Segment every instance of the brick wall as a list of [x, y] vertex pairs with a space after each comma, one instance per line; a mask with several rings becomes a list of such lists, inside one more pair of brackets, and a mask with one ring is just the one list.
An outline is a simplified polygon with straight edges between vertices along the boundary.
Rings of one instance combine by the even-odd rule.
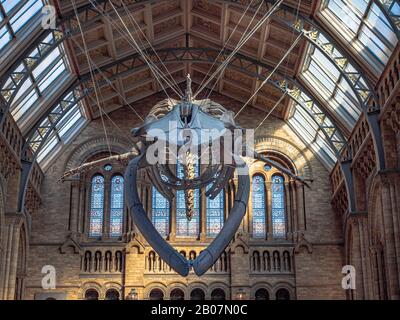
[[[100, 119], [91, 122], [63, 151], [51, 164], [45, 173], [42, 189], [42, 206], [32, 221], [32, 228], [30, 252], [28, 264], [28, 278], [26, 284], [26, 298], [33, 299], [36, 293], [44, 292], [40, 287], [42, 277], [41, 270], [44, 265], [53, 265], [57, 272], [57, 288], [54, 292], [67, 293], [67, 299], [79, 299], [83, 297], [84, 290], [90, 287], [98, 288], [103, 299], [106, 288], [113, 287], [120, 290], [126, 285], [124, 296], [132, 288], [136, 288], [140, 298], [146, 298], [151, 287], [158, 287], [164, 290], [167, 296], [170, 288], [180, 286], [187, 289], [186, 296], [192, 287], [204, 287], [209, 298], [211, 288], [220, 287], [236, 292], [239, 286], [244, 288], [249, 297], [253, 295], [255, 288], [268, 287], [272, 295], [280, 287], [288, 287], [293, 298], [303, 299], [322, 298], [345, 298], [344, 292], [340, 287], [343, 258], [343, 248], [342, 231], [339, 218], [332, 210], [330, 203], [331, 191], [328, 172], [322, 165], [291, 131], [283, 121], [270, 117], [255, 135], [262, 148], [273, 148], [285, 154], [294, 161], [299, 171], [304, 172], [308, 178], [313, 179], [312, 189], [305, 191], [306, 199], [305, 204], [306, 218], [303, 213], [298, 215], [299, 225], [303, 230], [305, 220], [307, 229], [303, 231], [304, 237], [294, 234], [294, 243], [288, 246], [294, 253], [293, 273], [289, 275], [254, 275], [250, 272], [248, 250], [252, 248], [251, 241], [245, 237], [242, 241], [248, 249], [238, 250], [230, 256], [231, 266], [230, 275], [208, 273], [202, 278], [191, 274], [187, 279], [174, 274], [146, 274], [144, 265], [146, 253], [151, 249], [144, 244], [144, 248], [140, 249], [136, 239], [130, 242], [126, 237], [122, 250], [126, 250], [125, 269], [122, 273], [94, 274], [84, 274], [81, 270], [82, 256], [88, 245], [80, 242], [80, 235], [73, 234], [67, 229], [70, 224], [71, 186], [69, 182], [61, 183], [57, 182], [68, 164], [74, 161], [77, 153], [82, 154], [87, 145], [96, 150], [96, 144], [106, 151], [107, 147], [104, 140], [104, 133]], [[107, 132], [114, 145], [125, 146], [132, 128], [139, 124], [130, 108], [123, 108], [113, 112], [110, 116], [120, 129], [115, 128], [105, 119]], [[256, 128], [265, 114], [249, 107], [239, 116], [238, 121], [241, 126], [249, 128]], [[144, 117], [159, 97], [155, 95], [132, 106]], [[226, 97], [216, 96], [216, 101], [233, 110], [237, 110], [241, 105]], [[105, 243], [91, 244], [93, 251], [112, 245]], [[311, 253], [302, 246], [306, 241], [312, 249]], [[188, 252], [193, 247], [183, 246]]]

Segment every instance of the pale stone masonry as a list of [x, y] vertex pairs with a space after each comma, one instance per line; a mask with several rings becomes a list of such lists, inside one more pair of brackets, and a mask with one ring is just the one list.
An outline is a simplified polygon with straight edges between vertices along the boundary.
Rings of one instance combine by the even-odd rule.
[[[271, 116], [257, 133], [257, 149], [278, 152], [295, 163], [297, 171], [312, 182], [310, 190], [305, 190], [305, 214], [303, 208], [302, 189], [293, 182], [287, 183], [287, 215], [289, 234], [286, 240], [259, 240], [251, 238], [251, 212], [247, 213], [237, 237], [226, 250], [226, 256], [215, 269], [198, 278], [192, 273], [186, 278], [176, 275], [164, 264], [156, 259], [155, 266], [149, 266], [149, 255], [153, 251], [139, 235], [133, 236], [131, 223], [125, 224], [126, 233], [120, 242], [106, 238], [102, 241], [93, 241], [87, 237], [87, 229], [82, 225], [87, 224], [88, 214], [87, 195], [82, 195], [89, 180], [58, 183], [58, 179], [67, 168], [79, 164], [98, 153], [107, 153], [107, 145], [100, 120], [93, 121], [63, 151], [58, 158], [53, 160], [46, 171], [42, 189], [42, 205], [33, 220], [25, 293], [25, 299], [52, 297], [53, 292], [64, 296], [68, 299], [83, 299], [87, 289], [96, 289], [103, 299], [108, 289], [115, 288], [123, 298], [134, 288], [141, 299], [148, 299], [152, 289], [160, 289], [168, 300], [172, 289], [180, 288], [188, 299], [193, 288], [201, 288], [209, 300], [213, 289], [224, 289], [227, 299], [235, 299], [239, 291], [244, 293], [247, 298], [253, 298], [257, 290], [263, 288], [268, 290], [270, 299], [274, 299], [278, 289], [287, 289], [291, 299], [345, 299], [345, 292], [341, 287], [341, 270], [344, 263], [344, 245], [340, 221], [330, 206], [329, 173], [322, 165], [291, 131], [285, 123]], [[123, 134], [106, 121], [110, 144], [113, 151], [124, 152], [129, 149], [129, 131], [138, 124], [133, 114], [127, 107], [111, 113], [111, 117], [118, 125]], [[41, 290], [41, 270], [44, 265], [54, 265], [57, 273], [57, 288], [53, 291]], [[256, 110], [249, 108], [238, 117], [241, 127], [254, 128], [265, 115]], [[184, 241], [175, 238], [174, 244], [179, 251], [199, 253], [207, 243], [207, 239]], [[84, 271], [85, 252], [90, 252], [93, 260], [97, 252], [101, 252], [102, 270]], [[122, 270], [104, 270], [106, 252], [112, 252], [111, 263], [115, 263], [117, 251], [122, 253]], [[159, 97], [154, 96], [134, 105], [142, 114], [158, 101]], [[238, 103], [229, 98], [217, 95], [217, 101], [226, 107], [234, 110], [240, 107]], [[256, 163], [251, 166], [251, 174], [263, 171], [263, 166]], [[284, 270], [284, 254], [289, 256]], [[143, 187], [148, 186], [148, 182], [143, 181]], [[269, 262], [272, 266], [263, 266]], [[271, 258], [267, 259], [267, 251]]]

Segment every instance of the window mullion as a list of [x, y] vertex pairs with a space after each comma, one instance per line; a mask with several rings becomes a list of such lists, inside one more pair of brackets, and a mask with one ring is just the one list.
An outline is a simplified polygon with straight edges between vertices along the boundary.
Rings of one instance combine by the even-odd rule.
[[362, 28], [365, 24], [365, 22], [367, 19], [370, 12], [373, 1], [370, 0], [368, 4], [364, 13], [360, 19], [361, 19], [360, 24], [358, 27], [356, 34], [356, 38], [359, 39], [360, 34], [362, 30]]

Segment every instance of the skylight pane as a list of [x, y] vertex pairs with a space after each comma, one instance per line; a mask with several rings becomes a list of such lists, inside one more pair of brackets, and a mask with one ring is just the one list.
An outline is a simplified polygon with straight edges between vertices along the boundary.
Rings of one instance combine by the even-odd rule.
[[301, 106], [297, 105], [294, 113], [292, 117], [288, 121], [290, 127], [304, 143], [308, 147], [316, 154], [317, 154], [324, 163], [330, 168], [334, 165], [337, 160], [334, 150], [331, 147], [325, 135], [308, 113], [303, 110]]
[[51, 66], [52, 62], [59, 58], [61, 55], [59, 48], [55, 48], [32, 72], [35, 78], [39, 77], [46, 69], [50, 64]]
[[37, 157], [37, 160], [39, 163], [56, 148], [59, 142], [57, 135], [54, 132], [51, 137], [49, 137], [47, 141], [43, 147], [40, 151]]
[[[317, 48], [310, 48], [303, 70], [302, 77], [311, 91], [323, 99], [330, 108], [342, 119], [344, 124], [351, 129], [355, 124], [361, 112], [361, 107], [357, 98], [352, 88], [336, 66]], [[345, 70], [353, 73], [354, 69], [349, 62]], [[365, 83], [362, 79], [359, 83], [362, 87]], [[339, 57], [341, 55], [336, 51]]]
[[[394, 31], [384, 14], [372, 0], [325, 0], [326, 7], [322, 12], [327, 19], [329, 23], [332, 23], [338, 33], [362, 56], [376, 73], [380, 74], [383, 70], [398, 41]], [[400, 11], [397, 4], [391, 8], [392, 12]]]
[[5, 26], [0, 29], [0, 49], [1, 49], [7, 45], [11, 40], [12, 39], [10, 34], [6, 26]]
[[18, 4], [22, 1], [19, 0], [1, 0], [1, 3], [7, 15], [17, 4]]
[[23, 100], [19, 102], [11, 112], [15, 120], [18, 121], [29, 109], [36, 101], [38, 99], [38, 95], [34, 89], [27, 93], [29, 94], [26, 94]]
[[68, 132], [79, 120], [83, 118], [82, 116], [78, 105], [75, 105], [65, 116], [60, 126], [58, 126], [59, 134], [62, 139], [65, 138]]
[[43, 6], [42, 1], [40, 0], [30, 0], [10, 19], [10, 23], [14, 31], [15, 32], [16, 32], [26, 24]]
[[22, 96], [32, 85], [32, 80], [31, 82], [30, 78], [27, 78], [19, 89], [14, 99], [14, 101], [18, 101]]
[[47, 73], [45, 75], [41, 81], [39, 81], [39, 88], [42, 92], [58, 78], [66, 69], [64, 64], [62, 60], [59, 60], [55, 66]]

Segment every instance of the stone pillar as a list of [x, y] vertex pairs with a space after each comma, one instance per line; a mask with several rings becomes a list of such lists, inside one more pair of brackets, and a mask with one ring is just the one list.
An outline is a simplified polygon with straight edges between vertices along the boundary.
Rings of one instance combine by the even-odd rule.
[[175, 196], [170, 204], [170, 229], [169, 240], [171, 241], [175, 241], [176, 237], [176, 196]]
[[125, 263], [124, 270], [125, 270], [124, 277], [124, 281], [123, 299], [127, 299], [126, 298], [133, 288], [138, 294], [138, 299], [141, 300], [145, 299], [144, 294], [144, 279], [143, 274], [145, 271], [145, 253], [143, 248], [134, 240], [132, 243], [128, 244], [128, 248], [125, 252], [125, 256], [124, 263]]
[[23, 257], [18, 257], [20, 242], [20, 237], [21, 227], [23, 220], [22, 215], [13, 213], [6, 213], [6, 221], [5, 234], [6, 238], [5, 245], [5, 252], [4, 259], [5, 257], [4, 274], [4, 286], [3, 297], [0, 299], [7, 300], [14, 300], [15, 296], [16, 284], [18, 261], [18, 259]]
[[234, 300], [243, 299], [241, 300], [250, 299], [250, 291], [249, 274], [250, 270], [249, 259], [249, 252], [247, 248], [243, 247], [243, 244], [235, 246], [236, 243], [232, 244], [233, 250], [230, 251], [231, 271], [231, 299]]
[[290, 196], [291, 206], [291, 218], [292, 224], [291, 222], [292, 228], [291, 226], [292, 238], [293, 241], [298, 238], [296, 237], [299, 230], [298, 221], [299, 212], [298, 207], [296, 182], [292, 180], [290, 182], [290, 188], [291, 194], [290, 192], [291, 198]]
[[292, 231], [292, 219], [291, 221], [292, 216], [292, 212], [290, 190], [290, 183], [286, 183], [284, 184], [285, 194], [285, 222], [286, 220], [285, 227], [285, 234], [286, 232], [285, 238], [292, 239], [292, 237], [290, 235]]
[[78, 231], [78, 225], [80, 206], [81, 195], [80, 194], [80, 183], [78, 179], [77, 181], [75, 181], [71, 182], [71, 190], [70, 192], [71, 196], [70, 203], [70, 215], [69, 228], [72, 233], [77, 233]]
[[77, 232], [79, 233], [83, 233], [85, 232], [84, 227], [84, 222], [86, 218], [87, 214], [86, 206], [87, 192], [87, 187], [85, 181], [81, 181], [83, 182], [80, 182], [80, 193], [79, 208], [77, 220]]
[[400, 196], [400, 174], [397, 172], [381, 172], [379, 175], [381, 180], [382, 190], [382, 205], [384, 238], [385, 242], [384, 246], [387, 274], [388, 299], [400, 299], [400, 285], [399, 281], [400, 263], [400, 231], [399, 216], [400, 206], [399, 202]]
[[303, 197], [303, 187], [300, 183], [296, 182], [296, 197], [297, 203], [296, 201], [297, 209], [297, 224], [298, 230], [296, 231], [304, 231], [306, 227], [305, 222], [304, 200]]
[[206, 216], [207, 206], [207, 199], [205, 190], [204, 188], [200, 190], [201, 197], [200, 195], [200, 199], [201, 200], [200, 207], [200, 224], [199, 237], [200, 241], [205, 241], [207, 236]]
[[352, 298], [358, 300], [373, 299], [372, 284], [372, 278], [370, 266], [371, 264], [369, 249], [368, 224], [368, 216], [366, 212], [362, 212], [360, 213], [351, 213], [346, 221], [348, 231], [346, 235], [347, 240], [346, 243], [346, 264], [355, 266], [356, 272], [356, 289], [352, 293]]

